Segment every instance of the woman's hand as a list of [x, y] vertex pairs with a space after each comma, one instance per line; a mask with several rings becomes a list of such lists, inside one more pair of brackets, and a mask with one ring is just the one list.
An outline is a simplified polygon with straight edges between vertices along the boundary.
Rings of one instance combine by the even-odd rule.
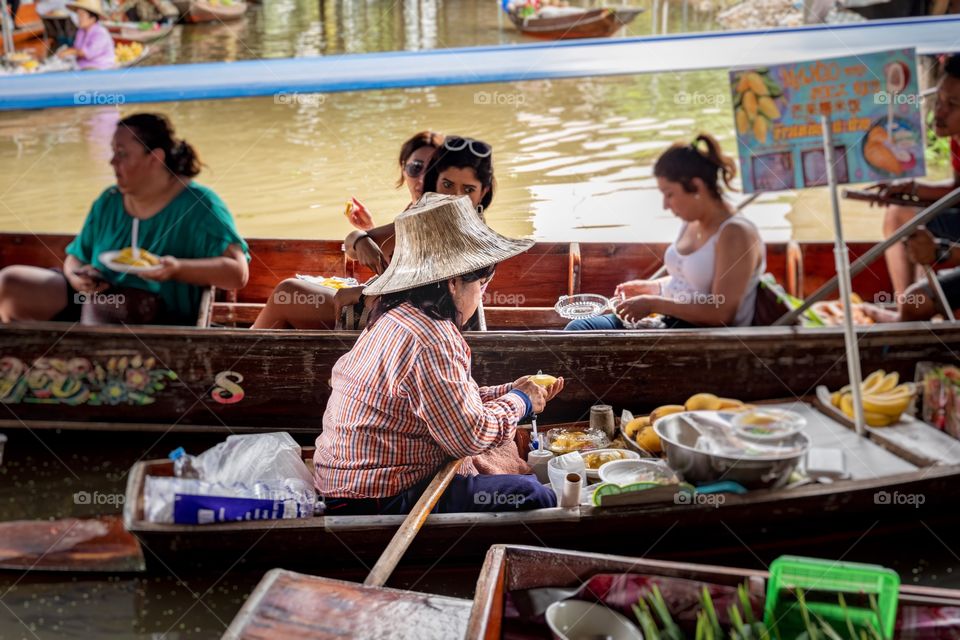
[[661, 292], [660, 283], [656, 281], [642, 280], [638, 279], [625, 282], [618, 285], [615, 290], [614, 297], [629, 298], [641, 295], [659, 295]]
[[370, 236], [362, 236], [353, 244], [353, 251], [357, 261], [371, 270], [378, 274], [382, 274], [388, 265], [386, 258], [377, 243]]
[[525, 375], [518, 379], [512, 383], [512, 388], [516, 388], [518, 387], [526, 381], [530, 379], [532, 377], [529, 375]]
[[91, 265], [83, 265], [78, 268], [72, 269], [65, 269], [64, 275], [73, 289], [78, 292], [85, 293], [100, 292], [110, 287], [109, 283], [104, 280], [101, 273]]
[[368, 231], [375, 226], [371, 215], [363, 203], [355, 198], [351, 198], [351, 205], [348, 218], [352, 226], [363, 231]]
[[529, 397], [533, 409], [533, 413], [541, 413], [545, 407], [547, 402], [555, 397], [564, 388], [564, 382], [563, 378], [558, 378], [556, 382], [549, 387], [543, 387], [533, 382], [528, 375], [518, 380], [519, 384], [515, 384], [514, 389], [523, 392]]
[[622, 321], [629, 322], [636, 322], [655, 312], [652, 307], [656, 296], [644, 295], [638, 295], [622, 301], [616, 306], [616, 314]]
[[167, 255], [160, 258], [160, 263], [159, 268], [148, 271], [137, 273], [138, 276], [146, 280], [161, 282], [172, 280], [176, 280], [181, 266], [180, 262], [176, 257]]

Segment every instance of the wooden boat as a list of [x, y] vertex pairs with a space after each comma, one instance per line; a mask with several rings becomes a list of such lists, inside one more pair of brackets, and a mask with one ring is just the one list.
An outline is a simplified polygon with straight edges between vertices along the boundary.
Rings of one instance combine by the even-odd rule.
[[243, 17], [246, 11], [247, 3], [242, 1], [237, 1], [230, 5], [218, 4], [213, 4], [204, 0], [191, 0], [189, 8], [184, 17], [184, 21], [190, 23], [223, 22], [237, 20]]
[[[266, 574], [227, 629], [225, 637], [243, 639], [290, 637], [317, 639], [354, 637], [387, 638], [447, 638], [494, 639], [505, 637], [546, 637], [548, 630], [527, 624], [517, 630], [519, 611], [506, 606], [509, 598], [531, 589], [575, 590], [593, 577], [603, 574], [627, 574], [663, 579], [675, 578], [729, 588], [746, 583], [758, 601], [764, 596], [768, 572], [727, 566], [652, 560], [645, 558], [587, 553], [527, 546], [495, 545], [488, 550], [477, 582], [473, 601], [423, 593], [362, 585], [275, 569]], [[960, 605], [960, 590], [924, 587], [904, 583], [900, 585], [898, 610], [902, 624], [921, 609]], [[562, 599], [567, 593], [558, 593], [554, 596]]]
[[123, 520], [115, 515], [89, 519], [71, 518], [59, 520], [12, 521], [0, 522], [0, 570], [58, 572], [76, 572], [131, 573], [144, 571], [144, 557], [138, 541], [124, 529]]
[[[201, 327], [87, 327], [50, 323], [0, 325], [0, 400], [10, 411], [0, 418], [0, 428], [29, 428], [233, 432], [275, 429], [279, 420], [290, 433], [317, 434], [329, 390], [327, 382], [334, 362], [354, 343], [356, 331], [255, 331], [232, 327], [251, 323], [279, 280], [301, 273], [368, 277], [368, 273], [344, 259], [339, 242], [257, 239], [249, 241], [253, 258], [248, 286], [239, 292], [221, 292], [201, 310]], [[837, 389], [847, 382], [842, 329], [775, 327], [572, 334], [558, 331], [566, 323], [551, 308], [560, 295], [582, 292], [610, 293], [618, 282], [651, 275], [659, 266], [666, 244], [537, 243], [529, 252], [501, 264], [488, 292], [487, 332], [468, 333], [475, 378], [482, 384], [500, 383], [540, 369], [567, 378], [566, 391], [547, 408], [544, 421], [580, 420], [586, 407], [599, 401], [637, 411], [679, 401], [704, 390], [747, 400], [809, 394], [817, 383]], [[885, 368], [911, 380], [918, 360], [955, 362], [960, 349], [960, 325], [917, 323], [866, 327], [859, 329], [863, 371]], [[769, 245], [768, 268], [790, 291], [807, 295], [833, 274], [832, 245], [823, 243]], [[61, 268], [67, 235], [0, 234], [0, 267], [17, 263]], [[878, 263], [854, 278], [854, 290], [867, 300], [890, 288], [884, 265]], [[870, 245], [853, 244], [853, 256], [863, 254]]]
[[123, 43], [138, 42], [143, 44], [153, 42], [169, 35], [174, 28], [174, 24], [167, 24], [155, 23], [155, 28], [145, 29], [140, 28], [140, 23], [130, 22], [114, 22], [112, 23], [105, 23], [115, 43]]
[[[808, 419], [807, 431], [815, 445], [845, 449], [852, 479], [826, 484], [751, 491], [743, 495], [725, 495], [722, 501], [679, 499], [673, 485], [613, 499], [609, 504], [508, 513], [430, 514], [403, 560], [410, 564], [431, 564], [441, 557], [448, 563], [475, 561], [490, 544], [501, 543], [567, 547], [628, 553], [656, 545], [658, 553], [675, 553], [688, 557], [701, 549], [712, 548], [717, 555], [742, 548], [797, 551], [833, 542], [854, 540], [870, 531], [881, 531], [956, 518], [955, 487], [960, 478], [960, 442], [936, 432], [952, 444], [940, 447], [953, 453], [935, 464], [912, 446], [911, 440], [931, 440], [932, 426], [899, 438], [881, 433], [862, 439], [842, 426], [796, 404]], [[226, 569], [242, 557], [245, 565], [319, 571], [359, 569], [376, 559], [404, 517], [400, 516], [320, 516], [308, 519], [187, 525], [146, 522], [144, 514], [144, 485], [146, 476], [171, 476], [174, 470], [169, 459], [137, 462], [129, 472], [124, 507], [125, 526], [149, 551], [147, 563]], [[908, 504], [876, 497], [882, 494], [925, 497]], [[528, 451], [529, 430], [519, 429], [518, 450]], [[312, 448], [304, 448], [304, 463], [312, 470]], [[703, 531], [710, 531], [710, 545], [703, 544]]]
[[509, 17], [519, 31], [527, 35], [547, 39], [569, 39], [607, 37], [612, 35], [635, 19], [644, 10], [639, 8], [621, 7], [592, 9], [577, 13], [552, 17], [521, 17], [517, 12], [508, 12]]
[[341, 640], [345, 638], [431, 640], [445, 640], [464, 637], [472, 602], [465, 599], [362, 585], [344, 581], [308, 576], [277, 569], [266, 574], [223, 635], [233, 640], [261, 638], [308, 638], [316, 640]]

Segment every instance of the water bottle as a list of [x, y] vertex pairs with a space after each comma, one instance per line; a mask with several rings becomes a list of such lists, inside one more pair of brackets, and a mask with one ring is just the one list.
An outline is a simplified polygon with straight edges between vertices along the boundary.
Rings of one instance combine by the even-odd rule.
[[196, 479], [200, 478], [200, 473], [195, 463], [196, 457], [185, 453], [184, 447], [179, 447], [171, 452], [168, 457], [174, 462], [174, 473], [176, 477], [185, 478], [192, 478]]

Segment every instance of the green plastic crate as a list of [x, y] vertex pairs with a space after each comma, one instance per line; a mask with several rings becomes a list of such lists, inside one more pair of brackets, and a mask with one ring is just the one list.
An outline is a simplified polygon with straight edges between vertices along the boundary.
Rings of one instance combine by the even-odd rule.
[[[857, 628], [866, 628], [868, 622], [886, 638], [892, 639], [896, 618], [900, 578], [895, 571], [877, 565], [839, 562], [794, 556], [782, 556], [771, 564], [765, 605], [764, 622], [771, 631], [775, 625], [783, 638], [793, 638], [804, 630], [803, 619], [793, 592], [797, 589], [803, 589], [809, 612], [821, 617], [845, 637], [847, 627], [847, 615]], [[870, 596], [876, 597], [878, 613], [868, 606], [858, 606], [850, 601]], [[844, 594], [846, 605], [846, 617], [838, 598], [824, 594]]]

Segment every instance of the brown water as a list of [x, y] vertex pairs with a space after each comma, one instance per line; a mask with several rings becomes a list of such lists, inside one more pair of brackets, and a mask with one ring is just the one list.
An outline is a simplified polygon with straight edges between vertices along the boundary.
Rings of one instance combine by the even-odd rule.
[[[109, 140], [118, 118], [135, 110], [154, 109], [169, 113], [182, 135], [197, 147], [208, 167], [199, 179], [223, 195], [245, 236], [339, 238], [350, 230], [342, 213], [344, 200], [353, 195], [366, 202], [379, 221], [389, 220], [409, 202], [405, 190], [394, 190], [396, 149], [409, 134], [425, 128], [482, 138], [493, 143], [499, 190], [488, 217], [500, 231], [551, 241], [668, 241], [674, 238], [679, 224], [663, 207], [650, 170], [655, 157], [674, 141], [691, 139], [700, 130], [712, 131], [733, 152], [732, 117], [724, 72], [690, 73], [313, 95], [303, 95], [292, 105], [271, 97], [107, 108], [64, 109], [0, 114], [0, 230], [76, 232], [96, 195], [111, 182]], [[497, 4], [491, 0], [430, 1], [402, 2], [272, 2], [252, 6], [246, 20], [230, 25], [179, 27], [170, 38], [156, 45], [149, 63], [182, 63], [224, 59], [266, 58], [525, 42], [508, 21], [499, 30]], [[794, 207], [793, 194], [765, 196], [746, 211], [768, 240], [832, 238], [826, 199], [813, 194]], [[876, 212], [853, 217], [850, 239], [879, 238], [879, 216]], [[713, 30], [712, 15], [689, 9], [688, 30]], [[651, 11], [630, 24], [628, 35], [653, 33]], [[667, 13], [670, 32], [683, 28], [681, 7], [675, 3]]]

